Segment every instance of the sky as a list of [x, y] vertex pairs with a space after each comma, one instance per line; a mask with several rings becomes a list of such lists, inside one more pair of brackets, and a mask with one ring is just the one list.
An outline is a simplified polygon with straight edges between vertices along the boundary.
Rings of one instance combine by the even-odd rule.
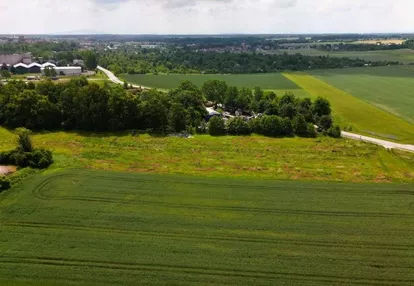
[[0, 0], [0, 34], [44, 34], [87, 33], [136, 34], [256, 34], [336, 33], [386, 33], [393, 32], [414, 33], [413, 0]]

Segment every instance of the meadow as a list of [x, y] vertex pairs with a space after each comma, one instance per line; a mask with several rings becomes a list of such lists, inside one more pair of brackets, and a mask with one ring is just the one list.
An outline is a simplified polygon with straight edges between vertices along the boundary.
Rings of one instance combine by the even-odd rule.
[[414, 124], [414, 66], [392, 66], [388, 67], [364, 68], [346, 69], [342, 69], [326, 71], [317, 71], [310, 73], [314, 76], [340, 89], [377, 107], [404, 119], [409, 122]]
[[59, 171], [55, 169], [35, 176], [12, 189], [0, 195], [0, 285], [7, 285], [161, 285], [212, 284], [259, 285], [412, 285], [414, 281], [414, 250], [412, 238], [414, 234], [413, 185], [396, 185], [287, 182], [283, 181], [206, 178], [166, 175], [133, 174], [112, 172], [79, 170]]
[[337, 51], [331, 52], [323, 51], [315, 49], [310, 49], [288, 50], [279, 50], [277, 53], [282, 53], [286, 52], [292, 54], [300, 53], [304, 55], [315, 56], [323, 56], [340, 57], [344, 57], [357, 58], [369, 61], [397, 61], [406, 64], [414, 63], [414, 50], [407, 49], [395, 50], [369, 51]]
[[[414, 125], [400, 118], [365, 101], [358, 98], [351, 94], [332, 85], [325, 81], [306, 73], [286, 73], [285, 76], [296, 83], [313, 97], [321, 96], [328, 99], [331, 103], [334, 117], [336, 121], [343, 128], [348, 128], [353, 132], [381, 138], [393, 141], [409, 143], [414, 143]], [[412, 97], [408, 93], [406, 100], [401, 96], [405, 102], [400, 104], [408, 104], [412, 101]], [[368, 83], [370, 85], [363, 88], [368, 91], [370, 86], [375, 86], [375, 80]], [[369, 92], [374, 99], [377, 94]], [[396, 99], [391, 99], [390, 102], [396, 102]], [[362, 81], [364, 79], [357, 79], [353, 81]], [[349, 89], [354, 89], [354, 87], [349, 87]], [[404, 87], [399, 88], [404, 89]]]
[[208, 80], [221, 80], [226, 81], [229, 86], [232, 86], [252, 88], [259, 85], [262, 89], [279, 90], [289, 90], [300, 89], [297, 85], [284, 77], [281, 73], [268, 73], [266, 74], [233, 74], [225, 75], [217, 74], [219, 75], [211, 74], [179, 74], [157, 75], [123, 75], [122, 77], [129, 83], [141, 85], [148, 87], [163, 89], [170, 89], [175, 88], [183, 81], [188, 80], [200, 87]]
[[[187, 139], [171, 137], [161, 137], [146, 135], [133, 136], [128, 133], [97, 134], [69, 132], [34, 133], [33, 139], [35, 146], [53, 150], [55, 162], [51, 169], [80, 168], [147, 173], [193, 175], [197, 176], [246, 178], [255, 179], [259, 178], [268, 179], [335, 181], [354, 182], [414, 182], [414, 154], [395, 151], [388, 151], [381, 147], [356, 141], [342, 139], [338, 140], [323, 137], [315, 139], [297, 138], [269, 138], [260, 136], [240, 137], [229, 136], [213, 137], [206, 135], [197, 135], [193, 138]], [[15, 136], [7, 130], [0, 128], [0, 151], [13, 149], [15, 145]]]

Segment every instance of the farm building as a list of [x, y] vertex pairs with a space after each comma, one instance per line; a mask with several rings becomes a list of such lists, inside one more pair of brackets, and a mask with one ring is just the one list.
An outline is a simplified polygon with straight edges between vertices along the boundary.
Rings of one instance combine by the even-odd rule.
[[31, 73], [40, 73], [41, 71], [41, 69], [42, 65], [37, 63], [32, 63], [28, 65], [28, 72]]
[[[56, 72], [57, 75], [75, 76], [79, 76], [82, 75], [82, 71], [81, 67], [53, 67]], [[41, 70], [43, 76], [45, 73], [45, 67], [42, 67]]]
[[42, 65], [37, 63], [32, 63], [28, 65], [27, 65], [23, 63], [17, 63], [19, 64], [15, 64], [12, 68], [12, 71], [17, 74], [34, 73], [40, 73], [42, 68], [49, 67], [57, 68], [55, 67], [57, 66], [51, 63], [46, 63]]

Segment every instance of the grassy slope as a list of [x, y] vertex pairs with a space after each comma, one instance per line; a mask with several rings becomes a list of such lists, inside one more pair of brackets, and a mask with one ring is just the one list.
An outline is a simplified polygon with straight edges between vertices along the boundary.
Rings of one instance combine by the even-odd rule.
[[284, 75], [299, 85], [307, 92], [315, 97], [320, 96], [327, 98], [331, 103], [334, 113], [338, 122], [343, 126], [347, 126], [352, 125], [354, 131], [375, 136], [402, 142], [414, 143], [414, 125], [407, 122], [393, 115], [357, 98], [348, 93], [337, 88], [317, 78], [307, 74], [301, 73], [290, 73]]
[[[66, 168], [71, 167], [153, 173], [168, 173], [210, 176], [283, 179], [361, 181], [379, 182], [392, 181], [414, 181], [414, 158], [403, 158], [399, 155], [376, 146], [349, 140], [338, 140], [325, 138], [315, 139], [290, 138], [276, 139], [256, 136], [248, 137], [220, 137], [200, 136], [190, 139], [151, 137], [147, 135], [133, 137], [128, 134], [101, 134], [99, 135], [58, 132], [34, 135], [35, 146], [53, 149], [56, 160], [53, 168]], [[0, 129], [0, 150], [12, 149], [14, 144], [12, 135], [3, 129]]]
[[402, 118], [414, 124], [414, 66], [398, 66], [396, 67], [362, 68], [312, 72], [313, 75], [340, 89], [368, 102], [384, 110]]
[[124, 285], [149, 284], [158, 285], [213, 284], [260, 285], [412, 285], [414, 281], [414, 249], [412, 244], [414, 217], [412, 205], [412, 185], [368, 185], [247, 180], [189, 178], [167, 175], [140, 175], [109, 172], [68, 171], [45, 175], [38, 175], [0, 196], [0, 285]]
[[228, 85], [242, 87], [247, 87], [254, 88], [255, 86], [259, 86], [263, 89], [271, 89], [284, 90], [299, 89], [299, 87], [294, 83], [285, 78], [281, 73], [270, 73], [268, 74], [253, 74], [231, 75], [200, 75], [182, 74], [156, 75], [124, 75], [123, 78], [129, 83], [140, 84], [149, 87], [154, 87], [162, 89], [169, 89], [177, 87], [183, 80], [188, 80], [201, 87], [206, 81], [214, 79], [226, 81]]

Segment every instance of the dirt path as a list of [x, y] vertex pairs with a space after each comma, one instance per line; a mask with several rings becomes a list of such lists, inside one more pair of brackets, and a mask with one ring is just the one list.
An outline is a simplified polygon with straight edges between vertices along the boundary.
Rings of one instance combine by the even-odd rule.
[[16, 172], [16, 167], [12, 166], [0, 166], [0, 175], [6, 175]]

